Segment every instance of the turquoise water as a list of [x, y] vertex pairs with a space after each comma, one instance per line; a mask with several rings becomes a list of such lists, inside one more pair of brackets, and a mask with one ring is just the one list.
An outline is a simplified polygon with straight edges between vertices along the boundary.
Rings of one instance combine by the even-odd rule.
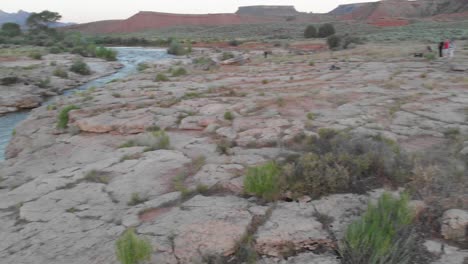
[[[163, 49], [140, 48], [132, 47], [117, 47], [112, 49], [118, 50], [118, 60], [123, 66], [118, 72], [101, 78], [96, 79], [78, 87], [65, 91], [63, 96], [70, 95], [76, 91], [89, 89], [91, 87], [98, 87], [103, 85], [112, 80], [125, 77], [137, 71], [137, 65], [140, 63], [159, 60], [172, 57]], [[29, 111], [21, 111], [0, 116], [0, 161], [4, 159], [5, 150], [11, 138], [14, 129], [18, 123], [26, 119], [29, 115]], [[56, 99], [52, 97], [44, 103], [46, 105], [51, 103]]]

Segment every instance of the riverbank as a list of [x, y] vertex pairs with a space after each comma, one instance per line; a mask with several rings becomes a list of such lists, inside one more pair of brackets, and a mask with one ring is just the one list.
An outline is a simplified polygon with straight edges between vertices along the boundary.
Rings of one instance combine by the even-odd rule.
[[[109, 62], [101, 59], [91, 58], [84, 58], [80, 56], [69, 54], [50, 54], [36, 60], [26, 57], [10, 57], [2, 62], [0, 66], [0, 79], [1, 83], [0, 96], [0, 115], [13, 112], [34, 108], [39, 106], [48, 98], [62, 94], [66, 90], [79, 86], [90, 81], [116, 72], [122, 65], [117, 62]], [[86, 75], [78, 74], [69, 70], [75, 60], [81, 60], [88, 65], [90, 69], [90, 73]]]
[[[248, 50], [234, 54], [251, 58], [242, 65], [215, 65], [209, 59], [218, 60], [224, 54], [212, 50], [193, 54], [198, 59], [188, 58], [166, 61], [150, 60], [141, 71], [89, 91], [56, 101], [53, 108], [41, 107], [32, 111], [28, 119], [19, 125], [7, 152], [8, 159], [0, 164], [0, 218], [3, 224], [0, 233], [5, 238], [0, 245], [0, 258], [7, 263], [116, 263], [115, 242], [125, 229], [131, 227], [152, 243], [153, 263], [203, 263], [215, 260], [240, 259], [247, 249], [260, 263], [339, 263], [336, 253], [336, 245], [348, 226], [364, 212], [368, 204], [381, 195], [384, 189], [360, 193], [342, 192], [319, 197], [286, 195], [273, 203], [245, 194], [244, 181], [248, 168], [273, 160], [284, 161], [300, 154], [292, 147], [297, 144], [312, 144], [314, 139], [327, 137], [321, 128], [344, 130], [357, 135], [388, 139], [410, 153], [440, 153], [443, 148], [457, 144], [450, 151], [462, 156], [468, 153], [468, 126], [465, 108], [468, 102], [467, 81], [463, 72], [453, 71], [448, 61], [408, 57], [409, 52], [398, 47], [363, 46], [342, 52], [296, 55], [287, 49], [277, 48], [269, 58], [264, 58], [262, 50]], [[417, 244], [425, 249], [426, 263], [462, 263], [468, 252], [450, 246], [450, 251], [440, 252], [441, 245], [447, 243], [434, 237], [423, 237]], [[440, 210], [459, 208], [466, 210], [466, 193], [451, 188]], [[411, 209], [417, 214], [429, 207], [430, 199], [414, 197]], [[65, 130], [56, 128], [63, 109], [70, 106], [80, 108], [69, 111]], [[467, 182], [460, 180], [442, 178], [441, 182], [452, 182], [460, 188]], [[463, 52], [454, 63], [465, 63], [468, 54]], [[393, 195], [399, 192], [390, 184], [382, 184]], [[459, 203], [448, 203], [455, 197]]]

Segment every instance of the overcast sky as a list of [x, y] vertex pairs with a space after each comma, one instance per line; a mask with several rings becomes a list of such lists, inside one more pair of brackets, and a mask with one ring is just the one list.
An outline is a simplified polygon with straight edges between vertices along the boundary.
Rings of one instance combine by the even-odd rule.
[[369, 2], [374, 0], [168, 0], [64, 0], [0, 0], [0, 10], [8, 12], [15, 12], [21, 9], [31, 12], [38, 12], [46, 9], [60, 13], [63, 17], [62, 21], [67, 22], [87, 22], [99, 20], [114, 19], [124, 19], [129, 17], [139, 11], [155, 11], [175, 13], [188, 13], [192, 14], [215, 13], [232, 13], [236, 11], [238, 6], [255, 5], [294, 5], [298, 11], [319, 13], [328, 12], [340, 4], [362, 2]]

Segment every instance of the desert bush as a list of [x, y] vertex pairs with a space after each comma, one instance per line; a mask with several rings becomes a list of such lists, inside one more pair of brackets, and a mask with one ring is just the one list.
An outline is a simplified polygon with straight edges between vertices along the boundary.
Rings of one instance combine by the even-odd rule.
[[399, 199], [394, 198], [390, 195], [386, 193], [379, 198], [377, 205], [370, 204], [365, 214], [357, 221], [351, 224], [348, 228], [339, 250], [342, 257], [342, 263], [347, 264], [360, 264], [364, 263], [375, 264], [385, 263], [392, 264], [410, 264], [415, 256], [415, 238], [413, 234], [411, 225], [413, 220], [413, 216], [408, 206], [408, 196], [404, 195]]
[[336, 35], [332, 35], [328, 37], [327, 40], [328, 47], [331, 49], [336, 49], [340, 47], [341, 41], [341, 37], [340, 37]]
[[228, 111], [226, 113], [225, 111], [224, 118], [226, 120], [233, 120], [234, 118], [234, 114], [233, 116], [232, 112]]
[[311, 25], [307, 26], [307, 27], [304, 32], [304, 37], [307, 38], [313, 38], [317, 37], [317, 30], [315, 26], [314, 25]]
[[20, 25], [19, 24], [7, 22], [2, 24], [0, 33], [10, 38], [12, 38], [18, 36], [22, 34]]
[[50, 79], [49, 77], [42, 79], [41, 79], [35, 84], [40, 88], [45, 88], [49, 87], [50, 83]]
[[37, 60], [41, 60], [42, 58], [42, 54], [38, 52], [31, 52], [29, 55], [30, 58]]
[[157, 150], [162, 149], [170, 149], [170, 139], [164, 130], [158, 130], [160, 131], [155, 131], [141, 135], [139, 137], [130, 140], [121, 145], [120, 144], [120, 148], [125, 148], [138, 146], [143, 147], [147, 147], [143, 150], [146, 151], [144, 152]]
[[279, 166], [274, 162], [269, 162], [264, 165], [256, 167], [252, 167], [248, 169], [247, 174], [244, 180], [244, 191], [247, 193], [252, 194], [265, 200], [270, 201], [277, 199], [279, 195], [280, 191], [279, 177], [281, 170]]
[[88, 181], [89, 182], [98, 183], [107, 184], [110, 182], [110, 178], [108, 174], [108, 173], [101, 171], [95, 170], [91, 170], [85, 175], [84, 180]]
[[54, 54], [58, 54], [64, 51], [63, 48], [62, 48], [58, 46], [53, 46], [48, 49], [50, 53]]
[[139, 193], [132, 193], [130, 201], [127, 204], [127, 205], [132, 206], [134, 206], [145, 202], [149, 200], [148, 199], [140, 197]]
[[226, 139], [221, 139], [217, 144], [217, 149], [218, 153], [222, 154], [223, 155], [228, 155], [230, 154], [229, 151], [233, 146], [233, 143], [230, 141]]
[[58, 116], [57, 123], [57, 128], [61, 129], [65, 129], [68, 125], [69, 118], [68, 113], [73, 110], [79, 109], [79, 107], [74, 105], [70, 105], [65, 107], [63, 107]]
[[169, 79], [166, 75], [162, 73], [158, 73], [156, 76], [155, 81], [158, 82], [164, 82], [169, 81]]
[[83, 75], [87, 75], [91, 74], [90, 68], [89, 67], [84, 61], [80, 60], [75, 60], [72, 65], [71, 64], [70, 71], [71, 71], [78, 74]]
[[329, 23], [326, 23], [320, 26], [318, 31], [318, 35], [320, 38], [324, 38], [335, 34], [336, 33], [335, 29], [333, 25]]
[[289, 190], [298, 195], [306, 194], [315, 197], [332, 193], [352, 191], [358, 193], [381, 186], [384, 182], [398, 184], [407, 182], [412, 169], [412, 162], [406, 153], [401, 150], [393, 141], [380, 137], [369, 137], [350, 134], [329, 129], [320, 129], [318, 137], [307, 137], [300, 143], [302, 151], [306, 153], [293, 159], [285, 166], [284, 175]]
[[68, 72], [61, 68], [56, 68], [53, 73], [54, 76], [59, 77], [64, 79], [68, 78]]
[[182, 67], [178, 67], [178, 68], [172, 70], [172, 72], [171, 72], [173, 77], [175, 77], [182, 76], [187, 74], [187, 70], [186, 69]]
[[191, 47], [185, 47], [179, 42], [175, 40], [172, 40], [168, 49], [167, 50], [168, 54], [176, 55], [178, 56], [185, 55], [191, 52]]
[[227, 60], [235, 57], [233, 53], [231, 52], [223, 52], [221, 58], [222, 61]]
[[228, 41], [228, 45], [233, 46], [238, 46], [242, 44], [242, 42], [238, 40], [234, 40], [236, 39]]
[[114, 50], [108, 48], [102, 47], [97, 47], [95, 50], [95, 55], [96, 57], [104, 59], [108, 61], [116, 61], [117, 59], [117, 52]]
[[116, 242], [116, 255], [118, 260], [123, 264], [138, 264], [151, 259], [152, 247], [149, 241], [139, 238], [135, 233], [134, 229], [130, 228], [124, 232], [120, 238]]
[[145, 70], [149, 68], [149, 65], [145, 63], [139, 63], [137, 66], [137, 70], [140, 71], [140, 72]]
[[0, 84], [3, 85], [10, 85], [18, 83], [21, 80], [18, 77], [14, 76], [10, 76], [8, 77], [4, 77], [0, 79]]

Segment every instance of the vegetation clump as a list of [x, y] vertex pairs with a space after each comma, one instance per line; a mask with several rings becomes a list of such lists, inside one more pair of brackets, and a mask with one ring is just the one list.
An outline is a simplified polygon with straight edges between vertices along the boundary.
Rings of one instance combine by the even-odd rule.
[[226, 113], [225, 111], [224, 118], [225, 120], [229, 120], [230, 121], [234, 119], [234, 114], [233, 116], [232, 112], [228, 111]]
[[326, 38], [327, 37], [335, 34], [336, 32], [336, 31], [333, 25], [329, 23], [325, 23], [319, 27], [318, 33], [318, 37], [322, 38]]
[[152, 247], [149, 241], [138, 237], [135, 233], [134, 229], [130, 228], [124, 232], [120, 238], [116, 242], [116, 255], [121, 264], [137, 264], [142, 263], [151, 259]]
[[53, 73], [54, 76], [59, 77], [64, 79], [68, 78], [68, 74], [67, 71], [62, 68], [56, 68]]
[[304, 32], [304, 37], [307, 38], [316, 38], [317, 36], [317, 30], [315, 26], [314, 25], [311, 25], [307, 26], [307, 27]]
[[246, 193], [253, 194], [256, 196], [266, 200], [267, 201], [272, 201], [278, 198], [280, 191], [280, 186], [279, 181], [281, 170], [279, 166], [274, 162], [269, 162], [261, 166], [256, 167], [252, 167], [248, 169], [247, 174], [244, 180], [244, 190]]
[[384, 182], [398, 184], [407, 182], [412, 169], [412, 163], [408, 156], [393, 141], [380, 137], [369, 137], [351, 134], [328, 129], [320, 129], [318, 137], [309, 137], [301, 140], [300, 145], [305, 154], [293, 157], [289, 161], [284, 167], [283, 175], [287, 188], [297, 195], [308, 195], [315, 197], [338, 192], [355, 192], [360, 193], [381, 186]]
[[185, 55], [191, 53], [192, 49], [190, 45], [186, 46], [182, 45], [181, 43], [176, 40], [172, 40], [167, 50], [168, 54], [179, 56]]
[[158, 73], [156, 76], [155, 81], [158, 82], [165, 82], [169, 81], [169, 78], [163, 73]]
[[160, 130], [158, 131], [149, 132], [134, 139], [128, 141], [120, 146], [120, 148], [136, 147], [137, 146], [145, 147], [144, 152], [153, 151], [163, 149], [170, 149], [170, 138], [164, 130]]
[[178, 68], [172, 70], [171, 72], [173, 77], [175, 77], [182, 76], [187, 74], [187, 70], [186, 69], [182, 67], [178, 67]]
[[68, 113], [73, 110], [79, 109], [79, 107], [74, 105], [70, 105], [65, 107], [63, 107], [58, 116], [57, 124], [57, 128], [62, 129], [63, 129], [67, 128], [69, 119]]
[[366, 212], [360, 219], [349, 226], [340, 247], [340, 253], [342, 257], [342, 263], [347, 264], [375, 263], [402, 264], [410, 264], [415, 256], [415, 238], [411, 229], [411, 225], [413, 220], [413, 216], [408, 206], [408, 198], [405, 194], [399, 199], [393, 198], [390, 194], [384, 193], [379, 199], [376, 205], [370, 204]]
[[91, 73], [91, 71], [88, 65], [82, 60], [78, 60], [74, 61], [70, 68], [70, 71], [82, 75], [90, 75]]

